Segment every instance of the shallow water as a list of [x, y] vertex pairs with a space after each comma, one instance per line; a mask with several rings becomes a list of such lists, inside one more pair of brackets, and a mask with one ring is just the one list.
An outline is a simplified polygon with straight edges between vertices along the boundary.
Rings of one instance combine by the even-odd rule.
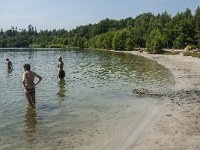
[[[0, 92], [0, 149], [57, 149], [61, 148], [72, 149], [77, 149], [81, 147], [86, 147], [99, 140], [104, 141], [104, 146], [109, 140], [114, 138], [113, 134], [117, 133], [121, 129], [125, 127], [142, 115], [145, 110], [158, 101], [153, 98], [148, 98], [136, 97], [131, 94], [131, 91], [136, 88], [144, 88], [156, 91], [169, 91], [174, 84], [173, 76], [167, 69], [153, 61], [140, 57], [123, 53], [117, 53], [105, 51], [89, 50], [64, 50], [42, 49], [38, 50], [24, 49], [19, 49], [5, 50], [1, 49], [0, 52]], [[24, 95], [22, 83], [23, 66], [26, 62], [31, 64], [31, 69], [41, 75], [43, 79], [36, 89], [36, 109], [30, 108]], [[66, 73], [66, 77], [64, 82], [59, 82], [57, 78], [57, 63], [56, 57], [62, 55], [65, 64], [64, 68]], [[6, 70], [5, 57], [9, 57], [13, 63], [14, 70], [11, 73]]]

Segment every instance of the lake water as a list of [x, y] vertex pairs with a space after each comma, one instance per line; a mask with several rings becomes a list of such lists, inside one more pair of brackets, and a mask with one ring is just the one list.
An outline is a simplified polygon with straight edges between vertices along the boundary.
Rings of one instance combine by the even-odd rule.
[[[140, 88], [150, 89], [156, 91], [169, 91], [174, 84], [173, 76], [167, 69], [153, 61], [140, 57], [129, 54], [121, 53], [116, 53], [107, 51], [87, 50], [66, 50], [42, 49], [38, 50], [24, 49], [0, 49], [0, 132], [0, 149], [66, 149], [86, 149], [95, 143], [100, 145], [103, 147], [120, 136], [121, 131], [128, 133], [130, 128], [144, 113], [148, 109], [160, 100], [153, 98], [137, 97], [131, 94], [132, 89]], [[30, 108], [24, 94], [22, 83], [23, 66], [26, 62], [31, 64], [31, 69], [43, 77], [43, 79], [36, 89], [36, 109]], [[61, 55], [65, 64], [64, 69], [66, 73], [65, 82], [59, 82], [57, 78], [57, 57]], [[13, 63], [14, 70], [11, 73], [6, 70], [5, 57], [9, 57]]]

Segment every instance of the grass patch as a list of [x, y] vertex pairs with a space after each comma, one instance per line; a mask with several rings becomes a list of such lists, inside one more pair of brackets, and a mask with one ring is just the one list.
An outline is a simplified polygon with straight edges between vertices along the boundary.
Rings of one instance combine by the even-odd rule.
[[190, 56], [200, 58], [200, 52], [193, 52], [187, 51], [182, 54], [185, 56]]
[[190, 55], [193, 57], [197, 57], [200, 58], [200, 52], [194, 52]]

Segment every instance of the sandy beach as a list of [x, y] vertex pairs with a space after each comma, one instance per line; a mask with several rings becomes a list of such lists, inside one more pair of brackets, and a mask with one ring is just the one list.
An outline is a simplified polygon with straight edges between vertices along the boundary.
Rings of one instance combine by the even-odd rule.
[[[130, 53], [148, 58], [153, 60], [164, 66], [169, 69], [172, 73], [174, 77], [176, 83], [173, 89], [175, 93], [173, 96], [165, 97], [163, 101], [159, 105], [157, 111], [151, 113], [140, 124], [131, 134], [124, 145], [124, 150], [200, 150], [200, 86], [200, 59], [188, 56], [178, 55], [163, 55], [155, 54], [157, 55], [148, 54], [145, 52], [131, 51]], [[140, 131], [138, 134], [138, 129]]]

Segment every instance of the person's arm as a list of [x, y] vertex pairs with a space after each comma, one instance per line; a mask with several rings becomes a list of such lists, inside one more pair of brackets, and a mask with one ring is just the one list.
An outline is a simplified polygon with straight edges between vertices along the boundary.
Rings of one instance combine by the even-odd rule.
[[35, 85], [39, 84], [42, 79], [42, 77], [34, 72], [34, 76], [38, 78], [39, 79], [37, 83], [35, 83]]
[[23, 73], [23, 86], [26, 87], [25, 82], [25, 73]]

